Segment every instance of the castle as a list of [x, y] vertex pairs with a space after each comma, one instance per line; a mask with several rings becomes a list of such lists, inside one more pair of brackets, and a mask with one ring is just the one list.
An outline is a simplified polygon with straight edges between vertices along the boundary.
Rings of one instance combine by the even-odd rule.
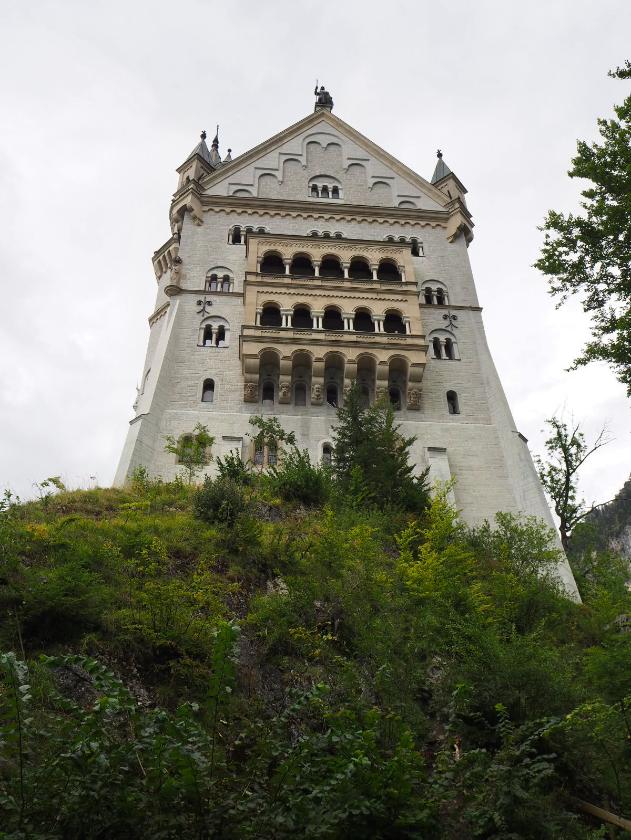
[[[467, 250], [473, 238], [473, 222], [465, 200], [466, 189], [439, 153], [431, 182], [424, 179], [333, 114], [333, 100], [325, 88], [319, 88], [313, 113], [242, 155], [220, 157], [218, 135], [208, 149], [205, 133], [181, 166], [170, 210], [172, 236], [152, 256], [158, 289], [144, 369], [115, 483], [122, 485], [139, 464], [168, 479], [178, 472], [175, 456], [164, 451], [165, 435], [181, 438], [202, 422], [214, 437], [213, 456], [223, 456], [232, 450], [265, 466], [276, 454], [251, 449], [249, 416], [274, 413], [316, 462], [331, 458], [331, 426], [347, 389], [356, 380], [366, 401], [388, 396], [404, 434], [417, 436], [411, 452], [419, 470], [428, 467], [431, 480], [454, 480], [453, 500], [467, 523], [479, 523], [501, 510], [535, 515], [554, 527], [524, 436], [517, 431], [488, 347]], [[558, 569], [568, 591], [576, 597], [576, 587], [567, 562]]]

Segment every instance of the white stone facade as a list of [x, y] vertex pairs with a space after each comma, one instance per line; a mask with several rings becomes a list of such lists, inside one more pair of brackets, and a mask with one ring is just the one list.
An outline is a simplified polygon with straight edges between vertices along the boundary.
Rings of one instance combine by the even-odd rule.
[[[280, 403], [278, 392], [273, 407], [244, 401], [244, 333], [256, 331], [247, 297], [260, 279], [253, 250], [259, 229], [269, 238], [282, 237], [285, 249], [316, 232], [330, 236], [331, 254], [343, 243], [358, 252], [388, 241], [415, 240], [418, 255], [406, 254], [403, 289], [414, 296], [413, 335], [394, 336], [421, 372], [420, 405], [404, 400], [397, 416], [404, 434], [417, 436], [411, 452], [419, 471], [428, 466], [436, 479], [454, 478], [454, 500], [467, 523], [480, 523], [502, 511], [535, 515], [554, 526], [524, 438], [518, 433], [488, 348], [467, 250], [473, 231], [461, 183], [451, 175], [435, 186], [416, 175], [323, 108], [252, 151], [214, 168], [206, 164], [204, 149], [180, 168], [180, 185], [172, 203], [172, 237], [154, 256], [158, 288], [140, 389], [115, 481], [122, 485], [137, 466], [144, 465], [151, 474], [172, 478], [178, 470], [174, 456], [164, 451], [165, 436], [189, 433], [199, 421], [215, 436], [214, 457], [235, 449], [248, 458], [251, 414], [275, 414], [315, 461], [321, 458], [323, 444], [330, 442], [335, 410], [331, 405]], [[335, 293], [349, 298], [348, 311], [371, 299], [376, 314], [380, 295], [397, 297], [393, 284], [367, 283], [363, 292], [347, 280], [338, 281]], [[283, 355], [283, 340], [312, 354], [314, 381], [322, 334], [314, 330], [302, 334], [283, 326], [269, 340]], [[364, 342], [366, 354], [389, 339], [393, 336], [369, 335]], [[569, 591], [576, 597], [576, 587], [567, 563], [558, 570]], [[442, 289], [444, 303], [425, 303], [425, 288]], [[202, 402], [202, 385], [210, 377], [214, 382], [213, 402]], [[203, 346], [203, 326], [213, 325], [213, 344]], [[459, 413], [451, 414], [446, 393], [455, 391]], [[240, 245], [230, 242], [235, 225], [243, 230]], [[435, 358], [433, 339], [442, 340], [442, 358]], [[357, 340], [356, 333], [332, 336], [332, 340]], [[219, 347], [215, 344], [219, 324], [226, 326]], [[299, 282], [288, 274], [288, 288]], [[209, 277], [218, 276], [211, 292]], [[256, 340], [265, 343], [265, 329]], [[330, 196], [335, 185], [339, 198]], [[321, 197], [325, 185], [330, 197]]]

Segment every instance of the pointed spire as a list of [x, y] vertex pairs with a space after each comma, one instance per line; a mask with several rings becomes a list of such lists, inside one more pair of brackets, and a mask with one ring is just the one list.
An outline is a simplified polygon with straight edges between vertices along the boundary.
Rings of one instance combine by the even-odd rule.
[[230, 162], [232, 160], [231, 153], [232, 150], [230, 148], [227, 150], [227, 154], [223, 162], [226, 163]]
[[437, 153], [438, 160], [431, 180], [432, 185], [436, 183], [448, 175], [453, 174], [443, 159], [443, 152], [438, 148]]
[[219, 131], [219, 125], [217, 125], [216, 132], [215, 136], [212, 142], [210, 154], [210, 161], [215, 165], [221, 164], [221, 158], [219, 154], [219, 139], [218, 135]]
[[200, 155], [207, 163], [211, 163], [211, 157], [210, 152], [205, 141], [207, 136], [206, 132], [207, 131], [203, 130], [200, 135], [200, 141], [186, 159], [187, 161], [196, 155]]

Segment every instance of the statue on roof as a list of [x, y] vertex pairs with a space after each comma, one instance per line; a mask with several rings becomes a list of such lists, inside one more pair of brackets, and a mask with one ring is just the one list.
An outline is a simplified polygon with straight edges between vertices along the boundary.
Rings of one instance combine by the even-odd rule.
[[317, 81], [314, 92], [316, 99], [315, 107], [323, 107], [332, 110], [334, 103], [330, 94], [323, 85], [318, 89]]

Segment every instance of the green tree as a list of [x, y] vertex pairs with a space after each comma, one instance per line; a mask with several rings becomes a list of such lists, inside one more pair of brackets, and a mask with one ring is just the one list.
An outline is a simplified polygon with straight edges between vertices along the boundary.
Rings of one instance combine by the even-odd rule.
[[189, 484], [192, 484], [194, 479], [209, 462], [212, 457], [210, 450], [214, 442], [214, 437], [209, 434], [208, 428], [204, 425], [197, 423], [192, 434], [186, 434], [177, 439], [170, 434], [166, 438], [165, 451], [175, 455], [178, 463], [184, 468]]
[[334, 475], [344, 489], [351, 490], [365, 500], [381, 507], [391, 505], [408, 510], [420, 510], [427, 506], [428, 494], [425, 471], [420, 477], [413, 474], [414, 466], [409, 459], [409, 451], [416, 438], [401, 436], [400, 428], [394, 421], [394, 411], [386, 401], [370, 406], [365, 406], [358, 385], [354, 383], [337, 414], [337, 423], [332, 432], [334, 444], [333, 453]]
[[[591, 317], [592, 339], [585, 346], [581, 355], [574, 361], [571, 370], [597, 360], [608, 361], [631, 396], [631, 95], [621, 105], [614, 108], [617, 119], [598, 119], [601, 142], [579, 141], [569, 174], [570, 178], [581, 178], [591, 183], [582, 193], [581, 214], [565, 214], [550, 210], [542, 227], [545, 237], [540, 256], [534, 266], [548, 276], [550, 295], [560, 297], [559, 306], [575, 293], [581, 296], [583, 309]], [[609, 73], [614, 78], [631, 79], [631, 62], [627, 61], [624, 67]]]
[[578, 498], [578, 472], [588, 458], [595, 452], [610, 441], [606, 428], [602, 429], [591, 446], [586, 443], [585, 436], [577, 422], [570, 427], [558, 417], [552, 417], [546, 421], [552, 432], [545, 443], [548, 461], [544, 461], [537, 456], [535, 460], [540, 480], [546, 492], [553, 503], [555, 512], [559, 519], [559, 532], [564, 551], [568, 550], [570, 538], [573, 528], [593, 510], [603, 504], [587, 507], [584, 501]]

